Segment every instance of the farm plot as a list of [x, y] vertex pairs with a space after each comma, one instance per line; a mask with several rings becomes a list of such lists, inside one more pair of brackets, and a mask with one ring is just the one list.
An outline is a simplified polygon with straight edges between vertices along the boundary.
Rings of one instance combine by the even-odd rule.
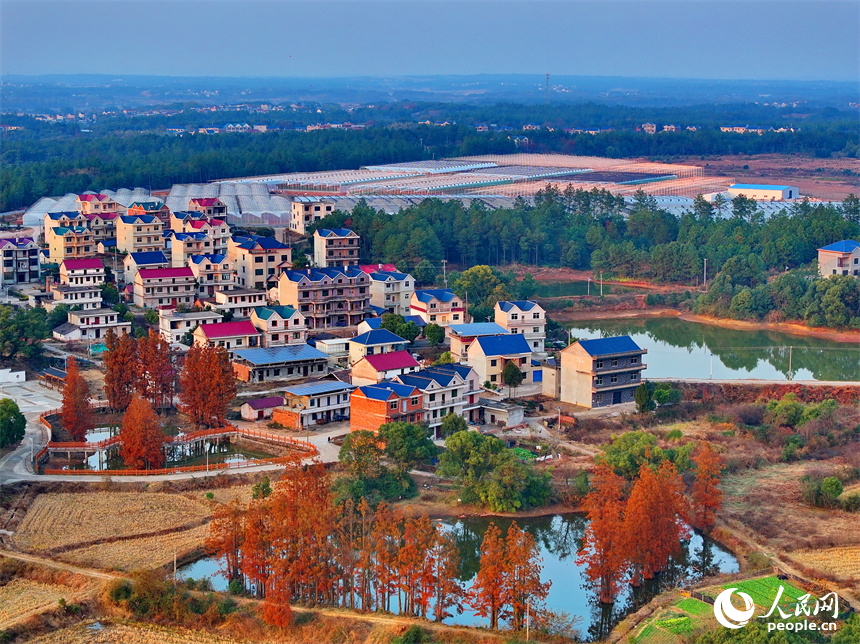
[[672, 644], [681, 642], [683, 636], [690, 634], [706, 623], [713, 620], [712, 606], [693, 598], [683, 598], [668, 610], [651, 619], [641, 631], [635, 640], [637, 644]]
[[93, 543], [175, 528], [205, 520], [210, 514], [210, 508], [203, 502], [190, 499], [180, 495], [161, 493], [96, 492], [92, 493], [53, 493], [39, 496], [28, 511], [14, 538], [15, 544], [25, 550], [43, 551]]
[[70, 588], [58, 585], [41, 583], [22, 578], [17, 578], [0, 588], [0, 630], [5, 629], [34, 615], [51, 608], [56, 608], [61, 598], [71, 599], [76, 593]]
[[29, 644], [149, 644], [155, 642], [162, 644], [242, 644], [238, 640], [204, 631], [197, 632], [179, 628], [170, 628], [139, 624], [115, 624], [104, 625], [96, 623], [78, 625], [57, 631], [29, 640]]
[[821, 570], [834, 576], [841, 580], [848, 580], [860, 578], [860, 546], [851, 546], [847, 547], [841, 547], [799, 551], [791, 556], [805, 566]]
[[155, 569], [173, 562], [174, 554], [181, 559], [186, 554], [201, 547], [208, 533], [208, 527], [205, 525], [165, 535], [124, 540], [90, 546], [65, 552], [60, 555], [62, 559], [82, 566], [121, 571], [132, 571], [142, 569]]
[[741, 592], [747, 593], [756, 605], [769, 611], [779, 593], [779, 586], [784, 587], [780, 598], [779, 607], [786, 612], [793, 611], [799, 599], [807, 593], [785, 580], [781, 580], [774, 576], [730, 582], [720, 587], [713, 587], [702, 592], [715, 598], [723, 589], [736, 588]]

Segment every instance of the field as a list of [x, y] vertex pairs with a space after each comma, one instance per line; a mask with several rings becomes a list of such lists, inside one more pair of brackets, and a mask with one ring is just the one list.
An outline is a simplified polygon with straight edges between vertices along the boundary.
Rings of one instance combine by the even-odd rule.
[[142, 569], [151, 569], [172, 564], [175, 553], [179, 560], [186, 554], [201, 547], [208, 532], [208, 527], [203, 525], [197, 527], [165, 535], [123, 540], [105, 544], [99, 544], [64, 552], [59, 556], [66, 561], [88, 567], [126, 571]]
[[769, 610], [777, 596], [779, 592], [779, 587], [783, 586], [783, 591], [779, 605], [785, 612], [793, 611], [799, 599], [808, 593], [792, 585], [787, 580], [781, 580], [774, 576], [726, 583], [721, 588], [709, 589], [706, 593], [715, 597], [722, 589], [735, 588], [748, 594], [756, 605]]
[[848, 546], [815, 550], [805, 550], [792, 553], [792, 558], [805, 566], [822, 570], [834, 576], [840, 580], [855, 580], [860, 578], [860, 546]]
[[96, 492], [92, 493], [54, 493], [40, 495], [29, 509], [14, 538], [15, 545], [24, 550], [44, 551], [64, 549], [77, 544], [81, 546], [187, 526], [192, 527], [205, 521], [211, 512], [207, 504], [178, 495], [161, 493]]
[[30, 644], [148, 644], [156, 642], [160, 644], [241, 644], [240, 640], [233, 639], [204, 631], [194, 631], [178, 628], [169, 628], [138, 624], [111, 624], [104, 626], [98, 623], [82, 624], [60, 630], [29, 640]]
[[17, 578], [0, 588], [0, 631], [26, 619], [47, 609], [56, 608], [60, 599], [64, 598], [70, 601], [77, 592], [67, 587], [58, 585], [41, 583], [23, 578]]
[[679, 644], [683, 641], [682, 637], [714, 622], [712, 609], [710, 605], [696, 599], [688, 597], [675, 602], [666, 610], [655, 614], [639, 632], [635, 639], [636, 644]]

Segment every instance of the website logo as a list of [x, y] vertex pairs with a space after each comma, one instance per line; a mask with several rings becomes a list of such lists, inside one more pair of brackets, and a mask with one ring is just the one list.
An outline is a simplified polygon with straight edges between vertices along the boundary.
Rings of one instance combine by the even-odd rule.
[[[751, 621], [755, 611], [755, 607], [752, 598], [746, 593], [740, 591], [736, 588], [731, 588], [723, 591], [717, 596], [714, 605], [714, 613], [717, 620], [722, 626], [732, 629], [740, 629]], [[736, 609], [731, 602], [731, 596], [736, 590], [738, 596], [744, 601], [744, 610]]]

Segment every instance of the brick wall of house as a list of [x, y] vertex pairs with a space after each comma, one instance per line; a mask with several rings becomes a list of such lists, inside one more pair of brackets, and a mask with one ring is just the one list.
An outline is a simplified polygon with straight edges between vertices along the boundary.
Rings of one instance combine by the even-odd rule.
[[299, 413], [290, 409], [278, 408], [273, 410], [272, 421], [278, 423], [287, 428], [297, 428], [301, 427]]
[[233, 369], [237, 379], [244, 382], [250, 382], [250, 367], [246, 365], [237, 363], [233, 363]]
[[361, 395], [352, 394], [350, 401], [350, 431], [369, 431], [376, 432], [381, 425], [389, 421], [386, 411], [388, 405], [388, 401], [384, 401], [369, 399]]

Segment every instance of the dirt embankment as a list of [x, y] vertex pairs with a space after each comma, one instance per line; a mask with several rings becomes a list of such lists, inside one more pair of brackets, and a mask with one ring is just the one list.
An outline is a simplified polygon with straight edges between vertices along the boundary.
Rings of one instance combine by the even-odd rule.
[[841, 331], [816, 327], [808, 327], [799, 323], [783, 322], [779, 323], [767, 322], [756, 322], [737, 320], [687, 313], [677, 313], [680, 318], [687, 321], [743, 330], [771, 330], [790, 334], [816, 337], [837, 342], [852, 343], [860, 346], [860, 330], [847, 330]]
[[704, 402], [729, 403], [751, 403], [761, 400], [778, 400], [788, 393], [794, 393], [800, 402], [815, 403], [828, 399], [833, 399], [843, 405], [857, 404], [860, 399], [860, 386], [821, 385], [807, 386], [796, 383], [774, 384], [747, 384], [707, 383], [690, 383], [685, 382], [676, 384], [683, 390], [685, 400], [700, 400]]

